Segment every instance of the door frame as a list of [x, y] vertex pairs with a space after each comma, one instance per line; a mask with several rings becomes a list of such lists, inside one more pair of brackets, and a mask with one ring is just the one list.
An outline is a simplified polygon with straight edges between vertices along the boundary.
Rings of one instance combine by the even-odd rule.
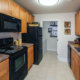
[[40, 22], [42, 29], [43, 27], [43, 22], [46, 21], [58, 21], [58, 26], [57, 35], [58, 33], [57, 40], [57, 56], [59, 53], [59, 46], [58, 48], [59, 42], [59, 30], [60, 20], [58, 19], [43, 19], [45, 20], [41, 20]]

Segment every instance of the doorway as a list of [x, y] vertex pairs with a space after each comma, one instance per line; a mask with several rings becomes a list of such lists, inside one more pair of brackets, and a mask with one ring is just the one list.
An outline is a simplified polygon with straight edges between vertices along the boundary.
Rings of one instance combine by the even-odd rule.
[[58, 35], [58, 21], [43, 21], [43, 54], [44, 54], [48, 51], [56, 52], [57, 54], [57, 47], [58, 37], [57, 33]]

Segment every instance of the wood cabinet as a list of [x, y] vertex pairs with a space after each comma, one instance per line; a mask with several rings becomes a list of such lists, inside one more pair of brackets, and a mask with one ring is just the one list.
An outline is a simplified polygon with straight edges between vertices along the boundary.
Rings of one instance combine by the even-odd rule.
[[27, 18], [26, 19], [27, 23], [31, 23], [34, 22], [34, 16], [32, 15], [28, 12], [26, 12]]
[[32, 16], [32, 22], [34, 22], [34, 16]]
[[0, 13], [3, 13], [9, 15], [9, 0], [0, 0]]
[[75, 33], [76, 35], [80, 35], [80, 10], [76, 13], [75, 18]]
[[30, 23], [32, 23], [32, 16], [33, 15], [29, 14], [30, 19]]
[[35, 47], [32, 46], [28, 48], [28, 70], [29, 70], [34, 62], [34, 52], [33, 48]]
[[0, 13], [6, 14], [16, 18], [21, 19], [21, 26], [22, 24], [21, 29], [21, 33], [27, 33], [27, 23], [31, 23], [34, 22], [34, 17], [31, 15], [33, 14], [31, 14], [19, 5], [13, 0], [0, 0]]
[[21, 33], [27, 33], [27, 24], [26, 20], [27, 16], [26, 18], [26, 12], [24, 8], [20, 7], [20, 19], [22, 20], [22, 24], [20, 25], [22, 25], [21, 29]]
[[30, 23], [34, 22], [34, 16], [30, 14]]
[[71, 67], [76, 80], [80, 80], [80, 66], [79, 61], [80, 61], [79, 57], [76, 52], [72, 49], [71, 52]]
[[26, 12], [26, 18], [27, 16], [26, 21], [28, 24], [30, 21], [30, 19], [29, 12]]
[[0, 80], [9, 80], [9, 59], [6, 59], [6, 60], [0, 63]]
[[12, 5], [13, 1], [11, 0], [9, 0], [9, 15], [12, 16]]
[[12, 16], [19, 19], [20, 17], [20, 6], [16, 3], [13, 1], [12, 2]]
[[28, 61], [28, 70], [29, 70], [34, 62], [34, 48], [33, 44], [27, 43], [22, 43], [22, 45], [27, 47], [29, 49], [27, 49]]

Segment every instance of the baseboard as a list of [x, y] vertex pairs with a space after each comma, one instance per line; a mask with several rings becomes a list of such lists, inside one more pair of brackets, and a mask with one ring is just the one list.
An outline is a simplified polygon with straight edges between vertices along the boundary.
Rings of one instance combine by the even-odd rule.
[[58, 52], [56, 50], [48, 49], [46, 50], [49, 51]]
[[57, 56], [58, 60], [62, 62], [68, 62], [67, 58], [59, 56]]

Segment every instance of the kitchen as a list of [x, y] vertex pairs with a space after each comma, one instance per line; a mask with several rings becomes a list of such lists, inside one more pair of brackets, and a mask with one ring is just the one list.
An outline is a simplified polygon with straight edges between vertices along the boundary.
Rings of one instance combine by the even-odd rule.
[[[80, 68], [79, 61], [79, 39], [80, 33], [79, 28], [80, 22], [79, 24], [80, 16], [80, 9], [79, 11], [80, 5], [80, 1], [78, 0], [65, 0], [67, 1], [61, 0], [57, 0], [50, 2], [53, 3], [49, 5], [49, 1], [47, 4], [47, 2], [40, 0], [41, 1], [35, 0], [0, 0], [0, 80], [44, 80], [78, 80], [80, 79], [79, 74], [80, 76], [80, 71], [79, 66]], [[55, 45], [53, 40], [54, 36], [51, 37], [50, 34], [47, 28], [47, 34], [42, 33], [44, 32], [46, 26], [43, 27], [44, 21], [48, 21], [52, 22], [57, 21], [58, 23], [58, 27], [57, 39], [57, 44]], [[56, 51], [54, 51], [53, 46], [51, 48], [50, 44], [48, 47], [49, 42], [50, 41], [46, 42], [43, 41], [44, 37], [48, 34], [51, 39], [51, 43], [57, 47]], [[69, 22], [69, 27], [67, 26], [68, 27], [65, 26], [66, 22]], [[44, 44], [46, 48], [46, 52], [44, 52]], [[64, 30], [69, 30], [69, 34], [67, 31]], [[43, 6], [43, 4], [42, 2], [45, 2]], [[66, 5], [69, 4], [68, 6]], [[70, 50], [67, 49], [69, 48]]]

